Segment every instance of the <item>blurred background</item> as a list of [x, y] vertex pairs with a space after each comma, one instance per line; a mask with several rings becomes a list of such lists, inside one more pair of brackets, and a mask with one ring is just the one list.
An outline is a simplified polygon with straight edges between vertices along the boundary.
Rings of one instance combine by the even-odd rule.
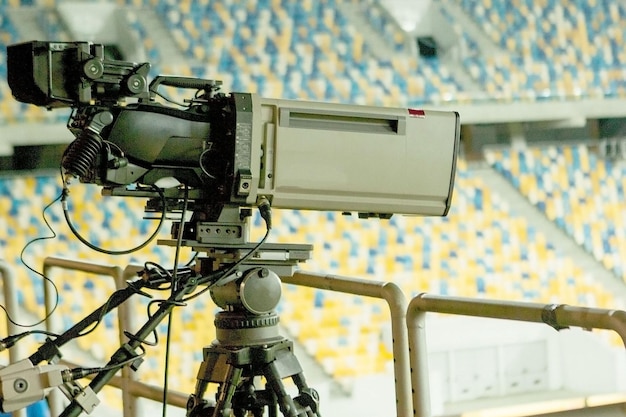
[[[131, 255], [112, 257], [89, 250], [72, 236], [55, 201], [61, 192], [60, 157], [73, 137], [66, 127], [69, 110], [49, 111], [15, 101], [7, 84], [6, 45], [30, 40], [91, 41], [103, 44], [110, 59], [151, 63], [151, 75], [168, 74], [223, 80], [223, 91], [257, 92], [261, 97], [458, 111], [462, 119], [461, 145], [451, 212], [444, 218], [393, 217], [389, 220], [361, 219], [330, 212], [276, 210], [271, 241], [314, 244], [313, 256], [301, 269], [396, 283], [409, 299], [420, 293], [623, 309], [626, 292], [626, 2], [621, 0], [377, 0], [196, 0], [136, 0], [118, 1], [0, 0], [0, 257], [15, 271], [21, 323], [33, 323], [44, 317], [42, 261], [48, 255], [123, 266], [151, 261], [172, 267], [174, 250], [154, 244]], [[435, 416], [624, 415], [626, 372], [623, 341], [609, 331], [556, 330], [547, 326], [433, 315], [428, 316], [428, 337], [431, 401]], [[383, 301], [285, 285], [279, 310], [283, 333], [294, 341], [310, 385], [320, 390], [322, 415], [395, 415], [390, 315]], [[143, 218], [143, 200], [102, 197], [98, 186], [73, 185], [70, 208], [77, 227], [95, 244], [113, 249], [126, 248], [145, 239], [157, 224]], [[176, 310], [170, 327], [173, 355], [167, 374], [170, 389], [192, 393], [203, 350], [214, 339], [213, 318], [218, 309], [207, 294]], [[50, 276], [59, 290], [60, 302], [54, 317], [68, 327], [103, 303], [115, 288], [111, 279], [56, 270]], [[93, 333], [77, 340], [71, 351], [102, 365], [119, 346], [116, 316], [112, 313]], [[164, 335], [137, 372], [140, 381], [162, 386], [165, 378]], [[119, 391], [106, 389], [100, 396], [104, 404], [95, 413], [121, 409]], [[139, 322], [146, 317], [146, 303], [139, 299], [135, 306]], [[42, 341], [35, 337], [23, 343], [26, 356]], [[254, 216], [253, 235], [260, 239], [262, 221]], [[182, 255], [186, 262], [192, 255], [187, 248]], [[0, 313], [0, 326], [8, 320]]]

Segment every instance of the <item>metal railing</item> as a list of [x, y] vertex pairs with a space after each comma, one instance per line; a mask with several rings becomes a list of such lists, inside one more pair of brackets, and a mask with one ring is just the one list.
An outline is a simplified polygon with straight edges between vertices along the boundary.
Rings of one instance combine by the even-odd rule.
[[[612, 330], [617, 332], [626, 347], [626, 311], [579, 307], [558, 304], [545, 304], [463, 298], [421, 294], [411, 299], [408, 305], [404, 294], [395, 283], [326, 274], [297, 271], [291, 276], [281, 277], [282, 282], [294, 285], [381, 299], [387, 302], [391, 314], [396, 400], [396, 412], [398, 417], [431, 417], [429, 378], [427, 363], [428, 358], [425, 335], [425, 317], [428, 312], [543, 323], [559, 330], [571, 326]], [[163, 389], [135, 381], [134, 373], [124, 366], [121, 376], [112, 378], [110, 385], [122, 389], [124, 417], [136, 417], [138, 413], [136, 405], [139, 398], [145, 398], [157, 401], [163, 401]], [[68, 269], [112, 277], [118, 289], [124, 287], [128, 278], [136, 273], [142, 267], [129, 265], [124, 271], [120, 268], [61, 258], [47, 257], [44, 263], [44, 275], [52, 267]], [[128, 305], [121, 305], [118, 314], [120, 342], [124, 343], [126, 338], [123, 331], [133, 325]], [[169, 392], [165, 399], [169, 405], [185, 408], [188, 396], [177, 392]], [[46, 310], [50, 311], [55, 300], [48, 283], [45, 287]], [[53, 402], [51, 406], [52, 415], [58, 414], [60, 405]], [[59, 330], [53, 322], [47, 325], [50, 331]]]
[[413, 391], [413, 415], [417, 417], [431, 417], [426, 341], [425, 336], [425, 315], [429, 312], [540, 323], [544, 323], [558, 330], [564, 329], [572, 326], [588, 329], [605, 329], [617, 332], [626, 346], [626, 311], [569, 306], [562, 304], [544, 304], [524, 302], [488, 300], [420, 294], [410, 301], [407, 313], [407, 325], [409, 333], [409, 344], [411, 353], [411, 384]]
[[281, 277], [282, 281], [286, 283], [375, 298], [384, 299], [388, 304], [391, 315], [391, 325], [393, 340], [393, 350], [396, 398], [396, 411], [398, 417], [405, 417], [412, 414], [411, 400], [410, 367], [408, 336], [406, 322], [407, 301], [403, 293], [395, 283], [368, 280], [334, 275], [327, 275], [298, 271], [290, 277]]

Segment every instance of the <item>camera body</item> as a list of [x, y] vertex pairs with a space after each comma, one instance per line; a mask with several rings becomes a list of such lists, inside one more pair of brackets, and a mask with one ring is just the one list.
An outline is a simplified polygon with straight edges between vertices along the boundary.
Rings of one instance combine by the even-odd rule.
[[[49, 108], [68, 107], [75, 108], [67, 126], [77, 139], [69, 146], [62, 163], [64, 169], [84, 182], [100, 184], [112, 194], [145, 196], [146, 187], [159, 186], [171, 178], [186, 186], [189, 200], [205, 209], [255, 206], [261, 197], [279, 208], [357, 212], [365, 216], [387, 217], [395, 213], [413, 215], [447, 215], [451, 202], [460, 132], [459, 115], [455, 112], [339, 104], [263, 98], [253, 93], [219, 93], [220, 83], [212, 80], [171, 76], [158, 76], [150, 84], [146, 81], [150, 65], [105, 60], [102, 46], [84, 42], [48, 42], [35, 41], [8, 46], [8, 83], [16, 100]], [[157, 102], [162, 86], [194, 90], [184, 107]], [[175, 187], [165, 193], [173, 207], [182, 197], [182, 189]]]

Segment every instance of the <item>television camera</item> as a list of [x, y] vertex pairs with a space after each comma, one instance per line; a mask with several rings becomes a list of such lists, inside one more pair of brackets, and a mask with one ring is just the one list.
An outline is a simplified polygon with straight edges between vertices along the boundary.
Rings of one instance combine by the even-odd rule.
[[[189, 246], [207, 255], [198, 259], [196, 266], [171, 293], [173, 302], [164, 307], [163, 315], [198, 285], [207, 285], [215, 302], [225, 310], [216, 317], [217, 341], [205, 349], [196, 391], [190, 398], [189, 415], [221, 415], [231, 408], [252, 409], [277, 402], [284, 415], [317, 415], [316, 393], [307, 386], [289, 341], [279, 336], [274, 309], [280, 297], [280, 279], [309, 257], [311, 245], [250, 244], [247, 229], [252, 208], [258, 207], [270, 231], [272, 208], [337, 211], [387, 219], [393, 214], [445, 216], [450, 208], [460, 130], [458, 113], [407, 108], [394, 108], [262, 98], [256, 93], [220, 92], [220, 81], [176, 76], [158, 76], [148, 84], [149, 64], [104, 59], [104, 46], [88, 42], [55, 42], [31, 41], [7, 47], [8, 83], [16, 100], [51, 109], [68, 107], [73, 109], [67, 127], [76, 139], [66, 148], [61, 164], [66, 177], [102, 186], [103, 194], [148, 198], [147, 212], [193, 212], [191, 218], [173, 224], [172, 239], [160, 240], [160, 244]], [[161, 315], [155, 313], [153, 317], [90, 385], [96, 392], [120, 366], [133, 359], [133, 352]], [[181, 105], [175, 105], [162, 94], [163, 86], [196, 92]], [[262, 374], [269, 383], [266, 396], [255, 390], [255, 404], [250, 405], [250, 380]], [[293, 399], [285, 394], [279, 380], [287, 376], [294, 378], [300, 394]], [[202, 398], [209, 383], [221, 384], [215, 405]], [[86, 407], [75, 400], [66, 415], [74, 415]], [[51, 358], [37, 356], [31, 363]]]

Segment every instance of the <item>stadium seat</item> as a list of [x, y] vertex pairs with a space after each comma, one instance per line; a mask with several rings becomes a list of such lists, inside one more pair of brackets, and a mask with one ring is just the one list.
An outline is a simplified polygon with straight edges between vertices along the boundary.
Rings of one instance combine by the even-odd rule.
[[528, 199], [580, 245], [621, 279], [625, 280], [624, 272], [614, 259], [623, 259], [625, 252], [612, 237], [612, 231], [624, 224], [623, 217], [615, 205], [624, 199], [624, 188], [615, 183], [615, 178], [624, 178], [624, 168], [599, 158], [596, 154], [590, 152], [585, 145], [579, 146], [552, 146], [521, 151], [505, 151], [489, 152], [488, 157], [493, 167], [509, 179], [518, 178], [519, 181], [510, 180]]

